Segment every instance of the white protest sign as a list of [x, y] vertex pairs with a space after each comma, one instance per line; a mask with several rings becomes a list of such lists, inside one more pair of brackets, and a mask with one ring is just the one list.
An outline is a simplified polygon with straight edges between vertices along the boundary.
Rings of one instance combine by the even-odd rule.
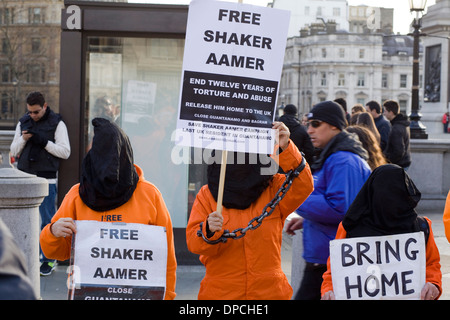
[[272, 154], [274, 145], [274, 135], [271, 129], [275, 114], [277, 96], [284, 58], [290, 15], [289, 11], [237, 3], [206, 0], [194, 0], [190, 3], [189, 10], [184, 55], [179, 111], [175, 141], [177, 145], [230, 151]]
[[132, 223], [116, 223], [92, 221], [76, 221], [77, 234], [73, 237], [71, 263], [71, 268], [73, 273], [70, 278], [72, 282], [69, 294], [69, 299], [96, 299], [163, 299], [165, 294], [167, 257], [167, 240], [165, 227]]
[[420, 294], [425, 282], [425, 244], [423, 232], [387, 236], [340, 239], [330, 241], [330, 260], [333, 290], [337, 300], [377, 300], [420, 299]]

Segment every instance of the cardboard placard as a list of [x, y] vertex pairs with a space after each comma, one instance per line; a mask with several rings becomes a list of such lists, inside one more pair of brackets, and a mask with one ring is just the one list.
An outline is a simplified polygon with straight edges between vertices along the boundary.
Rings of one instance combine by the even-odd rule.
[[289, 11], [229, 2], [194, 0], [190, 3], [183, 64], [182, 80], [176, 136], [175, 141], [176, 145], [220, 150], [266, 154], [272, 154], [274, 145], [274, 136], [271, 128], [275, 115], [276, 101], [284, 58], [290, 15]]
[[92, 221], [76, 221], [77, 233], [73, 236], [72, 243], [71, 270], [69, 292], [69, 299], [78, 300], [92, 300], [163, 299], [165, 294], [167, 258], [167, 240], [165, 227], [132, 223], [116, 223]]
[[425, 282], [426, 261], [424, 236], [423, 232], [374, 237], [368, 237], [341, 239], [330, 241], [330, 261], [334, 295], [337, 300], [377, 300], [420, 299], [420, 294]]

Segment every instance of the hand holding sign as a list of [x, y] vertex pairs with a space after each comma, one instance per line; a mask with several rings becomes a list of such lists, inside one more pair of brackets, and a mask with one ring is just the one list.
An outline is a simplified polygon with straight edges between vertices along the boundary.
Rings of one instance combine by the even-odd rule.
[[70, 236], [74, 233], [76, 233], [76, 226], [72, 218], [61, 218], [54, 223], [53, 224], [50, 229], [52, 234], [56, 237], [63, 237]]
[[285, 150], [288, 146], [289, 142], [290, 132], [286, 125], [282, 122], [274, 122], [272, 128], [273, 129], [277, 131], [276, 136], [275, 134], [276, 140], [276, 141], [282, 150]]
[[321, 300], [336, 300], [335, 296], [333, 291], [329, 291], [325, 293], [321, 298]]
[[421, 291], [421, 300], [432, 300], [436, 299], [439, 295], [439, 289], [433, 284], [427, 281]]

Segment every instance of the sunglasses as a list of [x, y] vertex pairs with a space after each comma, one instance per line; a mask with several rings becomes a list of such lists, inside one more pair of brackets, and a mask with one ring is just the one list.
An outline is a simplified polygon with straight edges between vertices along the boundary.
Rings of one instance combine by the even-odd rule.
[[307, 122], [307, 127], [308, 129], [311, 125], [313, 128], [317, 128], [320, 127], [323, 122], [324, 121], [316, 120], [312, 120]]
[[27, 111], [27, 114], [32, 115], [30, 114], [35, 114], [36, 115], [40, 113], [42, 111], [40, 110], [36, 111]]

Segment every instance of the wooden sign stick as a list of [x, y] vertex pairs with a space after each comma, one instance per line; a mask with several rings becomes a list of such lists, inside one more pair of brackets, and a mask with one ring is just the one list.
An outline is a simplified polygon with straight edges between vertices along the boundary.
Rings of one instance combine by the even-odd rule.
[[219, 184], [217, 200], [217, 206], [216, 210], [220, 215], [222, 212], [223, 191], [224, 189], [225, 177], [227, 161], [227, 157], [228, 151], [223, 149], [222, 154], [222, 159], [220, 173]]

